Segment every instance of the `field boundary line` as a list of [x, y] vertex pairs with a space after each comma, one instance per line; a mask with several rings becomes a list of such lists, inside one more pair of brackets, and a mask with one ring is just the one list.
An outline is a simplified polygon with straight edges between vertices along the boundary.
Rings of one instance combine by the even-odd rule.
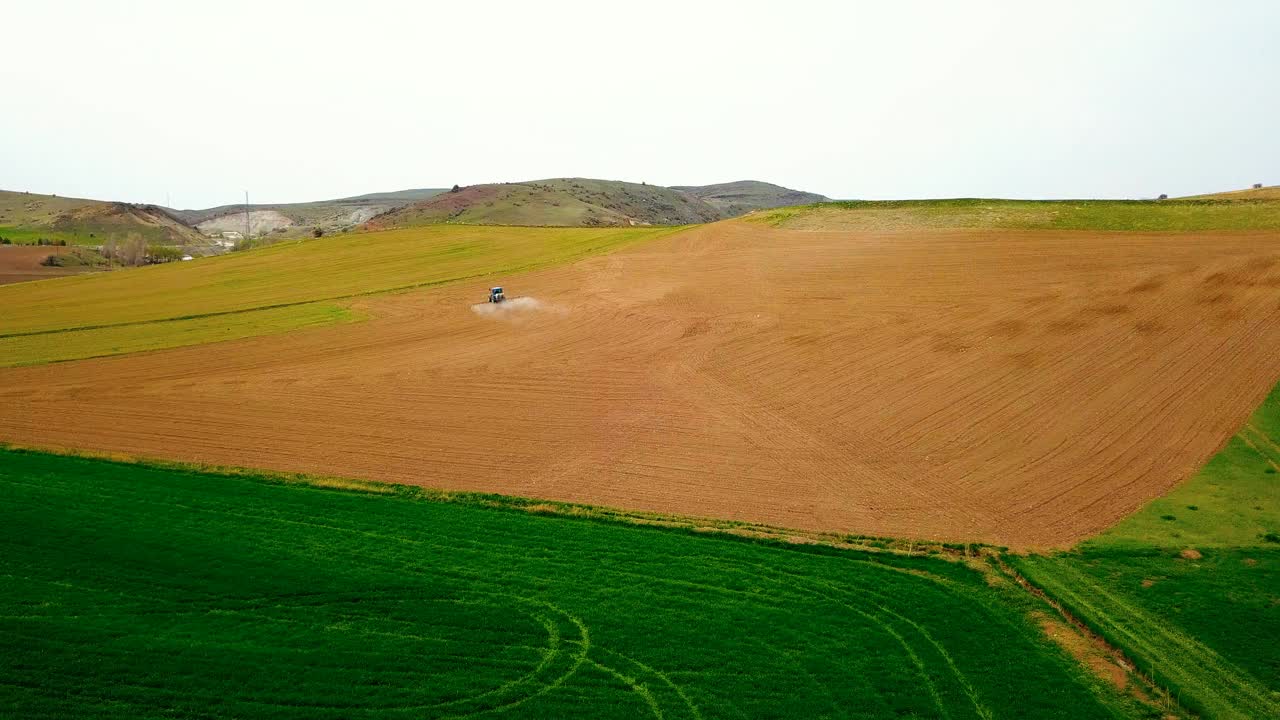
[[[1149, 673], [1157, 673], [1157, 664], [1171, 665], [1176, 671], [1159, 670], [1168, 683], [1177, 687], [1180, 695], [1185, 687], [1203, 687], [1208, 698], [1218, 698], [1232, 711], [1244, 710], [1247, 714], [1229, 714], [1224, 717], [1277, 716], [1280, 712], [1280, 704], [1270, 698], [1267, 690], [1255, 686], [1257, 680], [1199, 641], [1152, 618], [1096, 582], [1092, 582], [1076, 569], [1071, 567], [1070, 571], [1076, 578], [1075, 587], [1063, 587], [1082, 607], [1089, 607], [1089, 602], [1080, 599], [1080, 592], [1092, 592], [1104, 603], [1108, 603], [1123, 613], [1123, 618], [1133, 619], [1135, 627], [1126, 626], [1104, 610], [1099, 610], [1099, 626], [1108, 625], [1117, 636], [1127, 636], [1141, 650], [1142, 640], [1154, 635], [1163, 638], [1172, 646], [1171, 651], [1190, 659], [1201, 672], [1210, 676], [1208, 681], [1203, 680], [1200, 673], [1193, 674], [1191, 682], [1177, 672], [1181, 667], [1156, 648], [1149, 653]], [[1193, 695], [1192, 700], [1197, 707], [1205, 705]]]
[[238, 309], [189, 314], [162, 318], [78, 326], [74, 327], [6, 333], [0, 333], [0, 339], [49, 335], [126, 327], [131, 327], [245, 314], [263, 311], [372, 296], [430, 287], [479, 278], [495, 273], [481, 274], [382, 289], [342, 295], [338, 295]]
[[991, 558], [998, 571], [1032, 596], [1049, 606], [1075, 630], [1096, 646], [1102, 648], [1110, 658], [1145, 687], [1158, 702], [1168, 706], [1162, 709], [1176, 708], [1184, 717], [1192, 714], [1170, 691], [1162, 686], [1152, 677], [1140, 669], [1137, 663], [1120, 648], [1094, 630], [1060, 601], [1046, 590], [1032, 582], [1005, 561], [1003, 557], [996, 555]]
[[[115, 452], [13, 443], [0, 440], [0, 450], [23, 453], [36, 453], [138, 466], [153, 469], [213, 475], [281, 485], [300, 485], [323, 490], [393, 496], [419, 501], [468, 505], [540, 515], [574, 518], [588, 521], [637, 526], [774, 545], [799, 551], [825, 549], [838, 552], [848, 551], [909, 557], [931, 557], [960, 562], [990, 551], [1004, 549], [979, 543], [947, 542], [803, 530], [742, 521], [631, 510], [539, 498], [474, 491], [450, 490], [428, 486], [337, 476], [327, 476], [267, 469], [182, 462]], [[910, 568], [892, 568], [899, 571], [915, 574]]]

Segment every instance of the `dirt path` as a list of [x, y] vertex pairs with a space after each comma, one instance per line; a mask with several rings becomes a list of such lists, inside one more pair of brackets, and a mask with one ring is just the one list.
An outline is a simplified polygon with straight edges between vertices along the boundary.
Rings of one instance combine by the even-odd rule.
[[754, 521], [799, 528], [1038, 547], [1065, 544], [1102, 529], [1189, 475], [1238, 428], [1280, 375], [1280, 239], [1264, 235], [1112, 235], [1048, 232], [940, 232], [908, 234], [788, 232], [740, 223], [720, 223], [564, 268], [498, 279], [512, 296], [533, 296], [538, 306], [490, 316], [470, 310], [486, 294], [487, 281], [359, 301], [370, 322], [150, 354], [0, 371], [0, 440], [125, 452], [174, 459], [360, 477]]

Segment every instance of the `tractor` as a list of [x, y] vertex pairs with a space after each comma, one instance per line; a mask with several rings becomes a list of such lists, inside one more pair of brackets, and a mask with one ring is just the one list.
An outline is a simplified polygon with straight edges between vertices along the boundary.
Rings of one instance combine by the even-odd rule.
[[489, 303], [501, 303], [505, 301], [505, 295], [502, 287], [491, 287], [488, 300]]

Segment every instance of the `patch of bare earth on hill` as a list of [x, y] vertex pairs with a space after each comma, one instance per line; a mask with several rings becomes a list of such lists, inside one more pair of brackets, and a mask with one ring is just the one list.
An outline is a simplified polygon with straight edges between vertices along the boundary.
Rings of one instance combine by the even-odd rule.
[[[708, 225], [574, 265], [360, 300], [367, 322], [143, 354], [0, 371], [0, 441], [124, 452], [183, 461], [379, 480], [857, 535], [992, 543], [1014, 547], [1061, 547], [1105, 528], [1187, 477], [1233, 434], [1280, 376], [1280, 305], [1271, 278], [1280, 250], [1273, 233], [1113, 234], [1044, 231], [792, 232], [742, 221]], [[499, 322], [473, 311], [494, 284], [564, 312], [518, 311], [519, 322]]]
[[[279, 211], [268, 209], [266, 210], [251, 210], [249, 214], [249, 228], [252, 235], [264, 235], [280, 229], [289, 228], [294, 224], [293, 220]], [[201, 232], [209, 234], [232, 231], [244, 233], [246, 221], [244, 212], [231, 212], [224, 215], [201, 222], [197, 226]]]
[[1129, 686], [1129, 672], [1108, 655], [1104, 647], [1099, 646], [1064, 622], [1045, 613], [1037, 611], [1032, 613], [1033, 619], [1047, 636], [1098, 677], [1119, 690], [1124, 692]]

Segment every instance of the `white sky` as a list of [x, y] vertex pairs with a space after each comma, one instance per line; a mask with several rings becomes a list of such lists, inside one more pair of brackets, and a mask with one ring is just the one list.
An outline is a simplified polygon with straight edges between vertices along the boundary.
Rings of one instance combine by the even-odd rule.
[[1280, 7], [1276, 0], [1048, 2], [833, 2], [558, 1], [340, 2], [92, 2], [0, 0], [0, 188], [196, 207], [238, 202], [247, 188], [255, 202], [301, 201], [397, 189], [574, 175], [665, 184], [699, 184], [752, 178], [845, 198], [977, 196], [1034, 197], [1135, 197], [1186, 194], [1280, 182]]

